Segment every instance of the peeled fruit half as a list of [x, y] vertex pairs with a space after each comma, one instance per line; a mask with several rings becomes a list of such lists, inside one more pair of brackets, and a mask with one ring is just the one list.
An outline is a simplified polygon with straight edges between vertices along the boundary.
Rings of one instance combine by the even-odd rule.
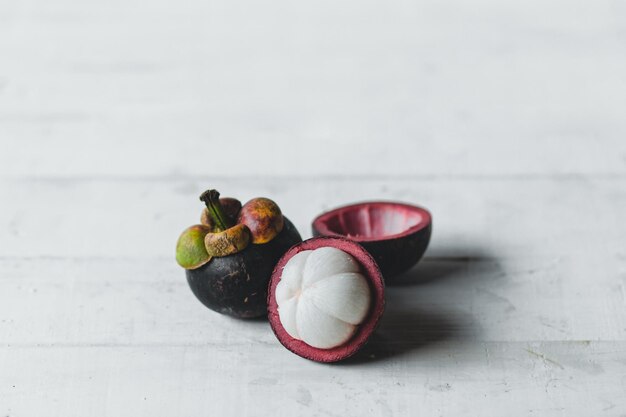
[[362, 246], [344, 238], [321, 237], [307, 240], [292, 247], [279, 261], [272, 275], [268, 292], [268, 315], [271, 326], [279, 341], [288, 349], [301, 357], [320, 362], [335, 362], [351, 356], [363, 346], [374, 330], [384, 310], [384, 283], [376, 262]]

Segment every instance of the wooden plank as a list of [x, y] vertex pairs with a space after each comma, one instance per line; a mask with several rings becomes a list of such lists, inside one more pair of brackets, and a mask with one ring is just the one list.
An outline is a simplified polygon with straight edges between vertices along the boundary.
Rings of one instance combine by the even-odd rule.
[[[188, 287], [182, 270], [170, 259], [159, 260], [139, 258], [133, 260], [87, 259], [65, 260], [5, 260], [0, 262], [0, 341], [15, 347], [58, 346], [188, 346], [203, 345], [245, 350], [257, 343], [279, 347], [266, 322], [244, 322], [230, 319], [207, 310], [195, 299]], [[623, 273], [624, 263], [611, 263], [594, 276], [574, 258], [564, 258], [558, 262], [541, 265], [541, 259], [506, 260], [502, 259], [479, 259], [427, 258], [422, 264], [402, 279], [399, 285], [389, 286], [386, 291], [388, 306], [379, 334], [386, 343], [413, 343], [414, 339], [488, 341], [624, 341], [626, 324]]]
[[[626, 415], [626, 227], [622, 218], [626, 208], [626, 94], [623, 34], [626, 29], [626, 8], [609, 0], [540, 2], [454, 1], [337, 3], [324, 0], [313, 7], [293, 2], [220, 2], [189, 0], [183, 7], [172, 0], [92, 2], [31, 0], [0, 5], [0, 340], [0, 416], [135, 416], [175, 415], [238, 416], [567, 415]], [[264, 321], [241, 322], [210, 312], [194, 299], [171, 253], [179, 232], [199, 217], [198, 193], [210, 185], [244, 200], [261, 194], [274, 198], [307, 238], [311, 219], [326, 208], [367, 198], [401, 200], [427, 205], [436, 217], [433, 240], [425, 260], [386, 291], [388, 309], [373, 339], [355, 359], [334, 367], [304, 361], [281, 347]]]
[[[422, 307], [453, 316], [453, 321], [468, 314], [478, 319], [474, 331], [486, 331], [481, 340], [623, 340], [626, 326], [624, 267], [626, 252], [623, 241], [624, 225], [617, 220], [626, 207], [624, 182], [615, 180], [595, 181], [397, 181], [393, 186], [383, 181], [339, 181], [331, 183], [312, 181], [273, 182], [229, 180], [220, 184], [239, 196], [268, 195], [276, 199], [307, 237], [308, 221], [328, 204], [358, 200], [374, 194], [381, 198], [422, 202], [435, 213], [435, 230], [427, 262], [402, 279], [412, 290], [400, 289], [395, 302], [413, 308]], [[0, 235], [9, 279], [6, 288], [5, 315], [18, 310], [25, 294], [34, 302], [42, 295], [25, 293], [20, 285], [54, 285], [44, 292], [63, 298], [62, 306], [72, 305], [71, 293], [81, 287], [77, 300], [91, 299], [100, 292], [99, 306], [104, 309], [119, 297], [132, 296], [128, 303], [142, 299], [141, 291], [151, 291], [147, 306], [137, 305], [138, 310], [167, 315], [162, 306], [191, 303], [190, 309], [198, 307], [188, 294], [181, 271], [173, 262], [173, 247], [179, 232], [196, 219], [200, 204], [196, 200], [201, 184], [193, 182], [114, 181], [58, 182], [3, 181], [4, 187], [13, 198], [0, 208], [0, 223], [5, 233]], [[56, 318], [57, 302], [46, 298], [26, 311], [46, 308], [53, 323], [41, 322], [26, 314], [13, 328], [21, 335], [13, 342], [36, 343], [42, 332], [29, 328], [39, 324], [57, 329], [48, 343], [66, 340], [75, 343], [104, 343], [111, 340], [105, 331], [112, 321], [134, 330], [130, 317], [108, 316], [90, 309], [84, 322], [106, 326], [95, 331], [102, 340], [68, 326], [78, 306]], [[213, 331], [217, 342], [227, 336], [228, 328]], [[143, 320], [148, 328], [155, 327], [148, 314]], [[114, 286], [110, 289], [102, 288], [102, 283]], [[89, 275], [97, 277], [94, 287]], [[114, 291], [125, 287], [124, 295]], [[457, 327], [471, 327], [462, 321]], [[159, 286], [146, 288], [147, 283]]]
[[1, 7], [5, 24], [0, 24], [0, 136], [4, 150], [0, 154], [0, 176], [143, 175], [248, 175], [307, 176], [319, 174], [348, 175], [626, 175], [626, 127], [623, 116], [626, 112], [626, 58], [622, 47], [626, 13], [611, 1], [506, 2], [488, 0], [468, 5], [458, 1], [387, 2], [384, 8], [373, 2], [338, 5], [327, 0], [310, 9], [280, 0], [270, 6], [251, 1], [228, 4], [191, 0], [183, 8], [172, 0], [155, 0], [148, 7], [137, 1], [97, 3], [68, 0], [53, 3], [39, 0]]
[[435, 235], [427, 259], [396, 286], [387, 287], [388, 310], [371, 344], [347, 366], [321, 366], [297, 358], [279, 345], [265, 322], [240, 322], [207, 311], [193, 298], [170, 252], [178, 231], [197, 215], [196, 196], [204, 180], [162, 181], [86, 181], [28, 180], [2, 181], [2, 187], [12, 198], [0, 207], [3, 232], [0, 239], [5, 255], [0, 261], [0, 368], [3, 374], [0, 397], [8, 415], [36, 414], [45, 409], [56, 415], [141, 415], [145, 414], [264, 415], [270, 410], [280, 415], [413, 414], [417, 411], [452, 416], [478, 409], [485, 415], [499, 415], [504, 406], [514, 414], [541, 413], [587, 415], [605, 410], [619, 414], [626, 407], [620, 396], [624, 389], [625, 315], [623, 226], [617, 221], [626, 203], [623, 180], [482, 180], [388, 181], [336, 180], [331, 182], [235, 180], [218, 183], [238, 196], [269, 195], [277, 199], [304, 230], [310, 216], [327, 206], [372, 195], [422, 202], [435, 212]]
[[624, 237], [626, 226], [620, 219], [626, 208], [626, 187], [623, 179], [592, 180], [581, 178], [562, 180], [533, 179], [512, 181], [506, 180], [446, 179], [366, 180], [352, 179], [324, 181], [314, 178], [308, 179], [246, 178], [203, 178], [162, 181], [140, 180], [109, 181], [105, 180], [75, 181], [32, 180], [0, 181], [6, 199], [0, 207], [0, 243], [5, 257], [65, 256], [74, 257], [164, 257], [171, 258], [175, 242], [180, 232], [189, 225], [197, 222], [202, 205], [197, 196], [208, 187], [217, 187], [224, 195], [236, 196], [244, 200], [257, 196], [265, 196], [275, 199], [305, 237], [310, 236], [310, 223], [315, 216], [328, 208], [360, 200], [383, 199], [406, 201], [424, 205], [434, 213], [433, 256], [443, 251], [457, 257], [479, 255], [516, 258], [541, 257], [548, 262], [555, 262], [563, 256], [579, 257], [581, 261], [602, 262], [625, 257]]
[[333, 366], [311, 363], [284, 352], [274, 355], [275, 347], [256, 343], [244, 348], [205, 346], [155, 347], [98, 347], [0, 348], [0, 357], [4, 358], [0, 410], [9, 415], [38, 415], [45, 411], [48, 416], [189, 415], [267, 416], [319, 416], [366, 415], [383, 416], [427, 414], [501, 416], [505, 409], [507, 415], [620, 415], [625, 412], [624, 387], [626, 343], [620, 342], [564, 343], [560, 342], [539, 342], [535, 343], [446, 343], [422, 346], [417, 353], [397, 356], [392, 360]]

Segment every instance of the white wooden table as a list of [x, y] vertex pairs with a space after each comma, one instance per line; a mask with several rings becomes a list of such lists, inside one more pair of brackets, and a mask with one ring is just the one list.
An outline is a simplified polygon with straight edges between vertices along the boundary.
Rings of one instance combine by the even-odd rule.
[[[617, 416], [626, 415], [626, 2], [620, 1], [435, 1], [345, 2], [117, 0], [6, 0], [0, 6], [0, 416], [332, 416]], [[387, 287], [387, 312], [371, 343], [356, 358], [341, 365], [323, 365], [303, 360], [281, 347], [264, 321], [236, 321], [209, 311], [196, 301], [172, 255], [179, 231], [196, 220], [200, 207], [197, 195], [209, 186], [244, 200], [260, 195], [274, 198], [307, 238], [312, 217], [330, 207], [364, 199], [396, 199], [426, 205], [434, 214], [434, 235], [426, 258], [396, 286]]]

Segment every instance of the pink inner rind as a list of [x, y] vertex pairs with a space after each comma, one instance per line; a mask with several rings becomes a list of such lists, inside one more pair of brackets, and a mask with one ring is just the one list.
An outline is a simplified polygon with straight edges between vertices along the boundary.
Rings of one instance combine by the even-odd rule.
[[325, 213], [317, 217], [313, 223], [314, 228], [322, 235], [329, 236], [347, 237], [358, 242], [385, 240], [402, 237], [416, 232], [428, 226], [431, 222], [431, 216], [428, 210], [421, 207], [402, 203], [390, 202], [365, 202], [338, 208]]
[[[344, 238], [328, 237], [318, 237], [309, 239], [290, 248], [279, 261], [275, 268], [270, 281], [268, 292], [268, 319], [273, 330], [280, 342], [288, 349], [298, 355], [308, 359], [320, 362], [335, 362], [346, 358], [357, 352], [367, 340], [376, 327], [384, 309], [384, 282], [377, 264], [368, 252], [359, 244]], [[321, 349], [315, 348], [299, 340], [293, 338], [284, 330], [278, 314], [278, 306], [275, 296], [276, 287], [281, 278], [283, 269], [286, 264], [293, 256], [302, 251], [315, 249], [328, 246], [339, 249], [353, 256], [359, 263], [364, 274], [368, 279], [372, 293], [372, 304], [365, 320], [358, 327], [357, 331], [349, 341], [343, 345], [330, 349]]]

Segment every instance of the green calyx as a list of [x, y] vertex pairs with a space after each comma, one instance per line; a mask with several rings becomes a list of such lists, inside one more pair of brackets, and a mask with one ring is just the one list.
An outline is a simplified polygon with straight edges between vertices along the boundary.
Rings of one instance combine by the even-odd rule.
[[202, 225], [195, 225], [188, 228], [180, 235], [176, 247], [176, 259], [179, 265], [186, 269], [196, 269], [209, 262], [212, 257], [208, 253], [205, 246], [205, 237], [211, 230], [208, 226]]
[[228, 256], [239, 252], [247, 247], [251, 239], [250, 231], [245, 224], [236, 224], [236, 218], [242, 204], [237, 200], [228, 198], [220, 199], [217, 190], [209, 190], [201, 194], [200, 198], [206, 205], [201, 217], [202, 224], [189, 227], [179, 237], [176, 248], [176, 259], [179, 265], [186, 269], [196, 269], [208, 263], [214, 257]]
[[243, 224], [238, 224], [223, 231], [206, 234], [204, 242], [207, 251], [210, 256], [220, 257], [234, 254], [239, 252], [247, 247], [250, 241], [250, 233], [248, 228]]
[[220, 194], [217, 190], [211, 189], [201, 194], [200, 199], [202, 201], [206, 204], [206, 212], [208, 219], [214, 226], [217, 231], [223, 231], [233, 226], [234, 224], [233, 220], [228, 217], [222, 206], [219, 198]]
[[[224, 211], [227, 217], [234, 223], [236, 223], [237, 217], [242, 207], [242, 203], [237, 199], [225, 197], [227, 198], [219, 198], [219, 202], [223, 211]], [[206, 207], [204, 207], [201, 214], [201, 224], [213, 227], [214, 223], [209, 214], [209, 209]]]

